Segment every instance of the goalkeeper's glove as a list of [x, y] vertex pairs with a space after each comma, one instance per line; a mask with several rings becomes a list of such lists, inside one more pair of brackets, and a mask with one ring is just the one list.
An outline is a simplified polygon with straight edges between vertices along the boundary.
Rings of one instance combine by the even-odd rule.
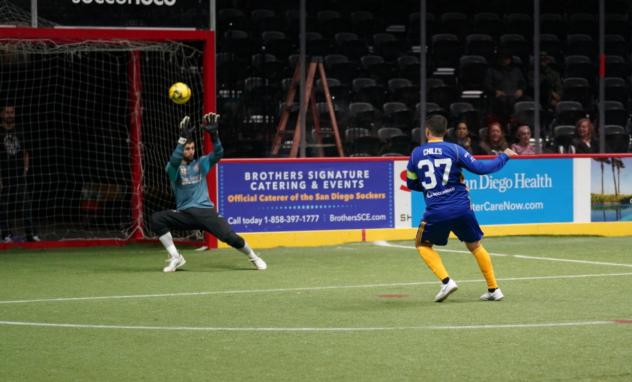
[[212, 112], [204, 115], [202, 119], [202, 128], [210, 134], [213, 141], [217, 141], [219, 139], [218, 124], [220, 115]]
[[178, 141], [179, 144], [185, 144], [187, 140], [191, 139], [195, 130], [195, 126], [191, 127], [190, 124], [190, 116], [186, 116], [180, 121], [179, 125], [180, 131], [180, 137]]

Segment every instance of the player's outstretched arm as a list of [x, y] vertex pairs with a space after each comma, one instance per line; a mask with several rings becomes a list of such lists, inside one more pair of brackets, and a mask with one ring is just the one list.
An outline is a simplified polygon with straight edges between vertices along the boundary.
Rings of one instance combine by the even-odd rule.
[[187, 141], [191, 138], [195, 129], [194, 127], [190, 127], [190, 116], [186, 116], [179, 122], [180, 135], [176, 146], [166, 167], [167, 172], [171, 181], [175, 181], [177, 177], [177, 170], [179, 166], [183, 159], [184, 146]]
[[193, 135], [195, 128], [190, 126], [190, 117], [185, 115], [179, 124], [179, 128], [180, 132], [176, 147], [173, 152], [169, 162], [170, 165], [177, 167], [179, 166], [183, 158], [184, 146], [185, 144]]
[[209, 133], [213, 142], [213, 153], [200, 158], [201, 166], [203, 172], [208, 173], [213, 165], [219, 161], [223, 156], [224, 151], [219, 136], [219, 123], [220, 115], [212, 112], [204, 115], [202, 119], [202, 129]]
[[495, 158], [491, 160], [483, 161], [477, 161], [471, 154], [461, 147], [457, 146], [458, 151], [459, 149], [459, 160], [461, 165], [465, 168], [471, 172], [481, 175], [491, 173], [500, 170], [505, 164], [509, 159], [510, 155], [504, 152], [499, 155]]

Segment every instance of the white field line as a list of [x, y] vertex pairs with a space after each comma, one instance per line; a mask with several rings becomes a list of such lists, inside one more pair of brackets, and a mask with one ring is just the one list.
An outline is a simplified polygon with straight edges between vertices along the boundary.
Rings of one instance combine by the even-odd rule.
[[[438, 281], [422, 281], [420, 282], [404, 282], [372, 284], [322, 286], [308, 287], [286, 288], [255, 289], [237, 290], [227, 290], [192, 292], [149, 294], [100, 296], [70, 297], [46, 298], [39, 299], [19, 300], [10, 300], [0, 301], [0, 305], [55, 302], [86, 301], [125, 299], [163, 298], [170, 297], [202, 296], [217, 295], [251, 294], [266, 293], [303, 292], [307, 292], [329, 290], [360, 289], [417, 286], [431, 285], [434, 286], [438, 285]], [[625, 273], [610, 273], [588, 274], [562, 275], [516, 277], [498, 278], [498, 281], [522, 281], [545, 280], [574, 279], [590, 278], [632, 276], [632, 272]], [[482, 279], [474, 279], [470, 280], [459, 280], [459, 284], [470, 283], [483, 283]]]
[[570, 327], [604, 325], [615, 325], [621, 323], [614, 320], [599, 320], [593, 321], [559, 322], [500, 324], [462, 325], [436, 325], [389, 327], [356, 327], [207, 327], [171, 326], [113, 325], [56, 323], [9, 321], [0, 321], [0, 325], [7, 326], [39, 327], [48, 328], [93, 329], [128, 330], [165, 331], [189, 331], [222, 332], [309, 332], [313, 333], [324, 332], [367, 332], [421, 330], [469, 330], [492, 329], [518, 329], [564, 327]]
[[[562, 262], [596, 265], [624, 267], [632, 268], [632, 264], [618, 263], [605, 262], [585, 260], [568, 259], [545, 257], [521, 255], [497, 253], [489, 253], [493, 256], [504, 257], [510, 257], [522, 259], [547, 261]], [[395, 244], [390, 243], [386, 241], [377, 241], [373, 244], [383, 247], [389, 247], [407, 249], [415, 249], [415, 247]], [[440, 248], [437, 252], [471, 253], [466, 250], [457, 250]]]

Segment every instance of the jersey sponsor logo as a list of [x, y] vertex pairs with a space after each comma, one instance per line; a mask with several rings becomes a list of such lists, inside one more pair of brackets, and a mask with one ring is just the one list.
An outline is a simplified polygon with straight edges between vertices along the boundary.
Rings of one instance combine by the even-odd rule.
[[182, 177], [181, 184], [184, 185], [188, 185], [195, 184], [199, 183], [201, 179], [200, 175], [195, 175], [187, 177]]
[[151, 5], [160, 6], [171, 6], [175, 5], [177, 0], [72, 0], [72, 4], [85, 4], [108, 5], [130, 5], [153, 6]]

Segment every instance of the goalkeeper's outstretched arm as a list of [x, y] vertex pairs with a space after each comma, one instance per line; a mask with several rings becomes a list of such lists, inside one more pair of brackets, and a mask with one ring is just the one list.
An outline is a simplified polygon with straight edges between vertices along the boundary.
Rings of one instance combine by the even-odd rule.
[[213, 152], [210, 154], [200, 158], [201, 168], [204, 174], [208, 173], [214, 164], [218, 162], [223, 156], [224, 151], [219, 136], [218, 125], [220, 114], [212, 113], [208, 113], [203, 116], [202, 128], [210, 134], [213, 144]]
[[166, 170], [169, 176], [170, 180], [175, 182], [178, 172], [178, 168], [183, 159], [184, 148], [185, 144], [192, 136], [195, 129], [194, 127], [190, 127], [190, 116], [185, 116], [179, 123], [180, 132], [180, 136], [176, 147], [174, 150], [166, 167]]

